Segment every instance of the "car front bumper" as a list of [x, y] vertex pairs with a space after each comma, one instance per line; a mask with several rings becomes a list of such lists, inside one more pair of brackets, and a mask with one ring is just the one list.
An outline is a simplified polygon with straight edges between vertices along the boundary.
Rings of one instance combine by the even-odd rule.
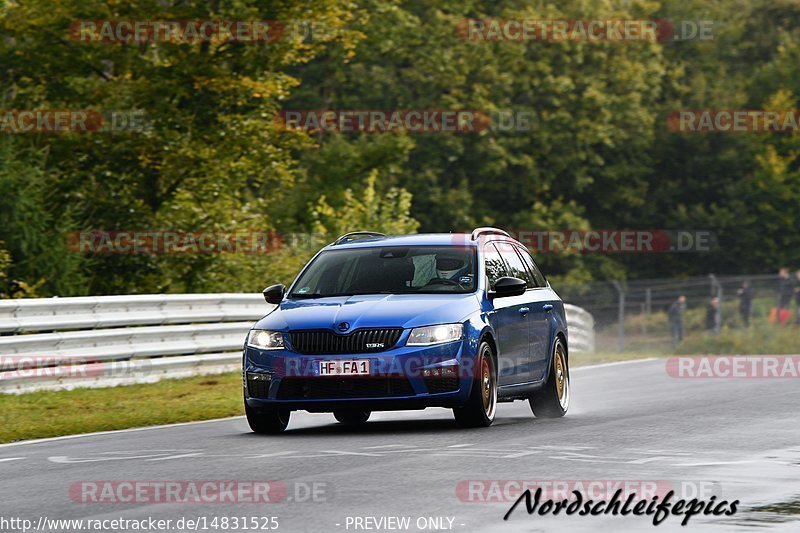
[[[262, 350], [246, 345], [243, 356], [243, 381], [246, 401], [250, 407], [281, 407], [293, 410], [305, 410], [315, 412], [326, 412], [338, 409], [386, 410], [417, 409], [428, 407], [456, 407], [466, 403], [472, 383], [474, 356], [470, 343], [463, 340], [439, 345], [422, 347], [399, 346], [383, 352], [373, 353], [325, 355], [303, 355], [284, 350]], [[319, 363], [328, 360], [370, 360], [370, 374], [361, 376], [319, 376]]]

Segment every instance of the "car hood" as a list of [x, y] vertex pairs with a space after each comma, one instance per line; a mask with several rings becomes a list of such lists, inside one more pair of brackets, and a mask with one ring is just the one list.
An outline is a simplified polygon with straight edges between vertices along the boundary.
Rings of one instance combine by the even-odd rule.
[[403, 294], [392, 295], [376, 294], [321, 298], [285, 300], [270, 313], [259, 321], [254, 327], [260, 329], [266, 329], [283, 331], [307, 329], [331, 329], [336, 330], [338, 325], [346, 321], [349, 325], [348, 331], [365, 327], [398, 327], [409, 328], [427, 325], [460, 322], [479, 309], [478, 298], [473, 294], [427, 294], [423, 295]]

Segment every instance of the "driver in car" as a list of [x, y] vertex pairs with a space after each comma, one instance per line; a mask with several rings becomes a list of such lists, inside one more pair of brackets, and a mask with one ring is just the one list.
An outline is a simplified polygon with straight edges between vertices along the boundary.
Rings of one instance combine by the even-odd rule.
[[436, 259], [436, 272], [439, 279], [444, 279], [456, 282], [462, 285], [470, 284], [472, 280], [472, 276], [469, 270], [469, 266], [466, 261], [461, 258], [452, 256], [445, 256], [439, 255]]

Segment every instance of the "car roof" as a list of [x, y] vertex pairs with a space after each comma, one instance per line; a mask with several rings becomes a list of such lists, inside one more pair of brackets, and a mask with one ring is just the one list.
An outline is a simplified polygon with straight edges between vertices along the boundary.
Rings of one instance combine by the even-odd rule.
[[331, 243], [323, 249], [330, 250], [340, 250], [348, 249], [390, 246], [445, 246], [476, 247], [479, 243], [491, 240], [502, 240], [516, 242], [514, 239], [500, 235], [490, 235], [482, 236], [480, 240], [472, 240], [471, 234], [461, 233], [432, 233], [428, 234], [395, 235], [363, 237], [338, 244]]

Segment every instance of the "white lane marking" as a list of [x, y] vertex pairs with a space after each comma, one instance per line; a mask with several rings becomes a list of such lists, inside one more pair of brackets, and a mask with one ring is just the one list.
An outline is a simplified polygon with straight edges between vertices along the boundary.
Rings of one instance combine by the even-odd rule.
[[289, 451], [282, 451], [278, 452], [261, 454], [257, 453], [227, 454], [200, 454], [207, 458], [225, 458], [248, 459], [255, 459], [291, 455], [297, 453], [294, 449]]
[[656, 462], [658, 461], [671, 459], [674, 460], [674, 457], [662, 456], [656, 456], [652, 457], [644, 458], [629, 461], [628, 464], [646, 464], [652, 462]]
[[422, 452], [427, 452], [431, 451], [436, 452], [440, 452], [443, 448], [408, 448], [410, 449], [394, 450], [385, 450], [380, 452], [381, 454], [400, 453], [407, 453], [411, 452], [415, 453]]
[[549, 459], [572, 461], [580, 462], [599, 463], [626, 464], [631, 461], [625, 457], [605, 456], [601, 456], [569, 452], [565, 452], [560, 456], [550, 456]]
[[526, 451], [515, 453], [510, 454], [502, 456], [501, 458], [506, 459], [511, 459], [523, 457], [525, 456], [538, 454], [543, 452], [536, 450], [529, 450], [531, 451]]
[[725, 461], [709, 462], [687, 463], [676, 463], [671, 466], [687, 466], [691, 467], [712, 466], [736, 465], [739, 464], [747, 464], [764, 463], [756, 460], [742, 460], [738, 461]]
[[460, 458], [469, 457], [480, 458], [484, 459], [491, 458], [496, 458], [500, 459], [503, 456], [495, 455], [491, 456], [486, 454], [466, 453], [461, 453], [457, 455], [453, 454], [438, 453], [434, 453], [433, 456], [456, 457]]
[[457, 448], [473, 446], [473, 444], [457, 444], [448, 446], [450, 448]]
[[2, 458], [1, 457], [0, 462], [7, 462], [25, 459], [25, 457], [9, 457], [7, 458]]
[[354, 452], [349, 451], [331, 450], [320, 450], [324, 453], [327, 453], [339, 455], [347, 455], [362, 456], [381, 457], [381, 453], [376, 453]]
[[[651, 357], [649, 358], [637, 359], [622, 361], [602, 363], [593, 365], [583, 366], [579, 366], [570, 368], [570, 372], [573, 372], [582, 370], [600, 368], [630, 364], [640, 363], [644, 362], [653, 361], [660, 359], [660, 358]], [[663, 359], [666, 361], [666, 358]]]
[[598, 447], [592, 446], [565, 446], [543, 445], [539, 445], [528, 447], [531, 449], [557, 450], [561, 451], [566, 450], [581, 451], [591, 449], [595, 449]]
[[504, 455], [507, 455], [503, 452], [491, 452], [476, 450], [465, 450], [461, 451], [441, 451], [430, 454], [432, 455], [439, 456], [452, 457], [473, 456], [478, 455], [483, 456], [489, 458], [503, 458]]
[[194, 457], [199, 456], [204, 454], [197, 452], [195, 453], [188, 453], [168, 456], [164, 457], [160, 457], [151, 459], [147, 459], [147, 461], [161, 461], [180, 458], [190, 457]]
[[186, 453], [199, 452], [203, 450], [197, 449], [164, 449], [160, 450], [152, 449], [146, 449], [144, 450], [112, 451], [102, 452], [98, 452], [99, 454], [104, 455], [127, 455], [147, 453], [162, 454]]
[[67, 464], [72, 463], [84, 463], [97, 462], [118, 461], [138, 459], [148, 459], [160, 457], [163, 457], [163, 454], [147, 454], [147, 455], [110, 457], [90, 458], [86, 458], [62, 456], [51, 456], [47, 458], [50, 462]]
[[[291, 455], [297, 452], [293, 450], [289, 451], [283, 451], [272, 453], [261, 454], [253, 456], [251, 457], [255, 459], [261, 458], [265, 458], [281, 456]], [[237, 456], [240, 457], [242, 456]]]
[[[639, 453], [647, 455], [660, 455], [666, 453], [670, 454], [670, 456], [691, 456], [697, 453], [703, 453], [701, 452], [673, 452], [669, 450], [662, 450], [658, 451], [658, 450], [651, 451], [629, 450], [634, 453]], [[705, 452], [708, 453], [714, 453], [712, 452]]]

